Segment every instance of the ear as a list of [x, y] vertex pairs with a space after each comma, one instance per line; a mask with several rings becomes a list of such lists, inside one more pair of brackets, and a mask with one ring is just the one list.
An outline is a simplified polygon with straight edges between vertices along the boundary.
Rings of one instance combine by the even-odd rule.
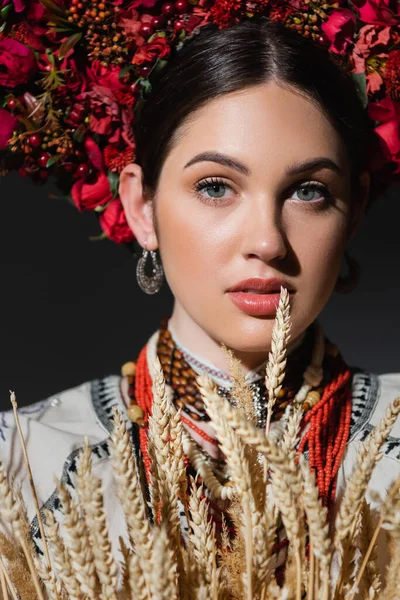
[[130, 228], [131, 229], [140, 245], [148, 250], [156, 250], [158, 247], [158, 242], [153, 222], [153, 202], [145, 198], [142, 181], [142, 168], [135, 163], [131, 163], [125, 166], [120, 175], [119, 192], [119, 196], [123, 206], [126, 219]]
[[360, 196], [358, 199], [357, 203], [352, 212], [352, 216], [351, 221], [349, 225], [348, 241], [353, 238], [365, 214], [368, 202], [370, 186], [370, 175], [368, 171], [363, 171], [360, 175]]

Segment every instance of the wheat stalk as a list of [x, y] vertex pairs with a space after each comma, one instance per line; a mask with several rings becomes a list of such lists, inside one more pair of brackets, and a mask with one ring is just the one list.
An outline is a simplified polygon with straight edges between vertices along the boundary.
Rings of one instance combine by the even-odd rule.
[[[52, 570], [50, 557], [46, 539], [45, 536], [43, 523], [40, 511], [39, 503], [28, 456], [25, 443], [19, 419], [17, 408], [18, 408], [15, 393], [10, 391], [10, 400], [12, 405], [14, 417], [21, 444], [22, 449], [29, 482], [33, 498], [41, 536], [43, 544], [46, 563], [46, 571], [50, 580], [54, 580], [54, 575], [50, 574]], [[60, 600], [56, 588], [55, 590], [55, 600]]]

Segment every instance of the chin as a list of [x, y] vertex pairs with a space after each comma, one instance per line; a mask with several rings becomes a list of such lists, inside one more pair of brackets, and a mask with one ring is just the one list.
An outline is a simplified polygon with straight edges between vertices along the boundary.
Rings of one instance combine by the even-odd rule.
[[230, 319], [228, 323], [223, 327], [217, 325], [216, 338], [221, 340], [229, 347], [239, 352], [248, 353], [265, 353], [271, 349], [272, 332], [275, 320], [274, 317], [252, 317], [244, 314], [243, 317]]

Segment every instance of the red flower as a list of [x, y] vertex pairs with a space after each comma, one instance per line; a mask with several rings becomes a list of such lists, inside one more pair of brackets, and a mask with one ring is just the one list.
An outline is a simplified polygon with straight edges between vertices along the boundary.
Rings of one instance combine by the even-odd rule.
[[[390, 26], [398, 24], [398, 18], [400, 14], [400, 6], [398, 2], [391, 2], [391, 0], [353, 0], [353, 3], [358, 11], [360, 20], [368, 24], [373, 24], [383, 26]], [[390, 9], [390, 4], [392, 4], [394, 10]]]
[[87, 182], [83, 179], [76, 181], [73, 186], [71, 192], [72, 199], [74, 203], [80, 211], [87, 210], [92, 210], [99, 206], [103, 205], [112, 200], [112, 194], [107, 176], [104, 172], [99, 172], [96, 181], [92, 183]]
[[100, 224], [107, 237], [117, 243], [126, 243], [131, 242], [134, 238], [133, 232], [132, 232], [127, 223], [120, 198], [116, 198], [110, 203], [100, 217]]
[[130, 7], [134, 8], [144, 6], [142, 7], [149, 8], [153, 8], [157, 2], [159, 0], [133, 0], [133, 2], [131, 2]]
[[354, 47], [351, 57], [354, 66], [353, 73], [365, 73], [367, 81], [367, 93], [375, 93], [381, 88], [383, 81], [382, 75], [387, 54], [381, 50], [386, 50], [390, 37], [390, 27], [381, 28], [371, 25], [366, 25], [360, 29], [358, 39]]
[[170, 53], [170, 47], [166, 38], [161, 36], [156, 36], [151, 42], [143, 44], [136, 53], [132, 60], [132, 64], [141, 65], [144, 63], [150, 62], [153, 63], [158, 58], [163, 59], [169, 57]]
[[349, 9], [336, 9], [329, 17], [327, 21], [323, 23], [321, 27], [330, 42], [329, 50], [333, 53], [343, 55], [347, 52], [349, 44], [351, 44], [356, 28], [356, 19], [354, 13]]
[[380, 146], [382, 151], [381, 155], [375, 156], [371, 168], [377, 172], [380, 168], [384, 169], [389, 161], [394, 164], [394, 169], [391, 173], [400, 175], [400, 103], [394, 101], [387, 97], [378, 102], [370, 102], [368, 106], [368, 113], [370, 118], [380, 123], [374, 130], [380, 141]]
[[9, 38], [0, 41], [0, 86], [13, 88], [21, 84], [27, 83], [35, 72], [37, 68], [37, 64], [33, 52], [28, 48], [14, 39]]
[[121, 150], [119, 147], [111, 145], [107, 145], [104, 150], [104, 159], [106, 168], [110, 171], [120, 173], [125, 166], [130, 163], [134, 161], [135, 157], [135, 152], [133, 148], [129, 147]]
[[102, 65], [100, 61], [96, 60], [91, 63], [91, 68], [89, 74], [95, 83], [101, 86], [106, 87], [113, 91], [115, 93], [117, 90], [122, 93], [129, 91], [129, 86], [123, 82], [123, 81], [119, 76], [121, 71], [121, 67], [116, 65], [108, 65], [106, 66]]
[[17, 128], [18, 123], [16, 118], [11, 113], [4, 109], [0, 108], [0, 150], [7, 149], [9, 140], [12, 136], [13, 130]]
[[216, 1], [210, 12], [211, 17], [214, 23], [218, 24], [220, 28], [227, 27], [231, 23], [235, 23], [240, 21], [243, 16], [244, 8], [242, 0], [216, 0]]
[[79, 95], [76, 99], [74, 110], [76, 112], [89, 115], [89, 122], [88, 127], [89, 131], [99, 135], [103, 135], [107, 137], [107, 142], [112, 143], [119, 143], [121, 139], [130, 139], [131, 133], [128, 129], [132, 127], [132, 119], [130, 119], [130, 124], [128, 128], [124, 119], [124, 111], [117, 101], [112, 91], [108, 88], [94, 84], [90, 90]]

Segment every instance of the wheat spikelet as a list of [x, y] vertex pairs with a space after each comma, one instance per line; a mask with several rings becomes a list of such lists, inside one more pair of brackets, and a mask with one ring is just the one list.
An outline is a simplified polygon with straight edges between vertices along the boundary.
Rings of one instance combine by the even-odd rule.
[[174, 554], [170, 546], [170, 542], [168, 535], [167, 529], [163, 524], [159, 527], [155, 536], [152, 565], [153, 563], [152, 592], [152, 600], [178, 600], [179, 596], [179, 591], [177, 583], [177, 578], [176, 569], [174, 563]]
[[250, 421], [254, 423], [256, 422], [256, 417], [254, 411], [253, 398], [253, 394], [246, 380], [240, 360], [236, 358], [232, 350], [227, 348], [223, 343], [221, 346], [226, 358], [230, 377], [232, 381], [231, 397], [235, 399], [236, 403], [236, 408]]
[[[299, 463], [303, 479], [304, 490], [303, 497], [303, 504], [307, 519], [308, 528], [313, 554], [318, 558], [320, 567], [320, 579], [325, 585], [321, 593], [321, 600], [327, 600], [329, 591], [328, 587], [329, 575], [329, 570], [332, 556], [331, 549], [331, 542], [329, 534], [329, 525], [327, 509], [323, 507], [315, 481], [315, 474], [311, 473], [310, 469], [303, 456], [300, 456]], [[313, 587], [313, 582], [309, 582], [309, 588]]]
[[36, 553], [33, 556], [34, 563], [38, 574], [45, 587], [47, 592], [48, 600], [56, 600], [62, 597], [62, 589], [59, 581], [56, 579], [52, 570], [48, 568], [47, 563], [38, 557]]
[[257, 510], [253, 514], [253, 520], [252, 525], [254, 550], [253, 557], [253, 567], [257, 575], [254, 587], [254, 595], [262, 598], [268, 584], [273, 571], [271, 565], [273, 557], [272, 550], [276, 534], [277, 526], [277, 522], [276, 507], [265, 499], [263, 509], [261, 515]]
[[115, 590], [117, 585], [117, 566], [113, 557], [111, 542], [109, 538], [106, 514], [104, 508], [103, 494], [101, 486], [101, 480], [92, 473], [91, 449], [87, 438], [85, 437], [83, 449], [78, 464], [78, 474], [77, 478], [78, 492], [81, 491], [81, 506], [84, 512], [85, 517], [93, 552], [95, 568], [98, 576], [102, 591], [102, 596], [104, 600], [116, 600]]
[[272, 333], [271, 348], [267, 365], [266, 370], [265, 384], [268, 391], [267, 413], [266, 428], [265, 430], [268, 435], [272, 414], [273, 406], [275, 405], [276, 399], [281, 389], [281, 385], [285, 376], [286, 358], [286, 350], [288, 342], [290, 338], [290, 318], [289, 295], [287, 289], [281, 287], [280, 298]]
[[98, 599], [98, 582], [96, 574], [93, 554], [86, 527], [83, 516], [80, 513], [77, 502], [73, 500], [65, 486], [60, 480], [56, 479], [56, 484], [57, 492], [63, 508], [64, 514], [63, 529], [65, 545], [71, 558], [71, 565], [76, 579], [79, 583], [82, 594], [93, 600]]
[[204, 585], [208, 587], [211, 596], [211, 587], [213, 579], [214, 563], [214, 555], [215, 539], [213, 535], [212, 528], [205, 497], [202, 498], [204, 491], [203, 485], [198, 487], [191, 477], [191, 492], [189, 501], [190, 519], [190, 536], [193, 553], [197, 563], [197, 568], [202, 571], [204, 579]]
[[303, 415], [303, 411], [301, 406], [291, 407], [289, 404], [289, 414], [287, 420], [286, 426], [283, 432], [282, 438], [280, 441], [280, 446], [283, 452], [287, 454], [293, 460], [295, 461], [296, 449], [299, 439], [300, 426]]
[[4, 470], [3, 464], [0, 460], [0, 500], [1, 516], [11, 525], [16, 538], [22, 548], [28, 565], [38, 598], [44, 600], [42, 591], [34, 565], [30, 549], [29, 543], [26, 537], [26, 529], [24, 523], [23, 508], [20, 503], [16, 498], [7, 480], [6, 474]]
[[[381, 581], [380, 574], [378, 570], [378, 565], [377, 546], [373, 543], [369, 558], [365, 567], [364, 574], [359, 583], [357, 594], [363, 600], [369, 600], [377, 596], [381, 587]], [[359, 564], [368, 551], [375, 528], [372, 519], [371, 509], [364, 498], [361, 513], [361, 531], [356, 541], [359, 552]]]
[[135, 462], [132, 452], [130, 437], [125, 424], [117, 409], [114, 409], [114, 425], [111, 437], [110, 447], [112, 462], [118, 497], [122, 506], [128, 530], [130, 541], [135, 551], [135, 557], [131, 561], [139, 582], [137, 586], [141, 589], [143, 598], [150, 597], [151, 561], [152, 543], [153, 539], [144, 499], [142, 493]]
[[133, 598], [136, 600], [151, 600], [151, 591], [148, 590], [151, 585], [151, 581], [149, 581], [149, 588], [145, 583], [142, 569], [140, 563], [140, 559], [137, 553], [133, 552], [130, 556], [128, 565], [129, 579], [129, 584], [130, 594], [129, 598]]
[[72, 568], [70, 557], [60, 534], [60, 527], [56, 520], [52, 511], [45, 509], [44, 513], [45, 517], [45, 529], [49, 543], [53, 559], [53, 565], [67, 593], [70, 600], [83, 600], [83, 596], [80, 591], [80, 587]]

